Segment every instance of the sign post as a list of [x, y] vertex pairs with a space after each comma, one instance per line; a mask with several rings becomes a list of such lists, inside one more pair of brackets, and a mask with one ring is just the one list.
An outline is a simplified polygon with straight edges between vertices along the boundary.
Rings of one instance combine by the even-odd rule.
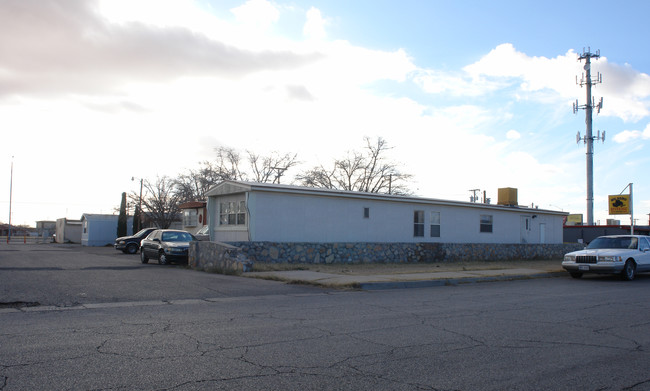
[[[631, 226], [631, 234], [634, 235], [634, 228], [633, 205], [633, 183], [629, 183], [623, 190], [619, 195], [609, 195], [609, 215], [629, 214], [631, 221], [630, 228]], [[622, 194], [629, 186], [629, 194]]]

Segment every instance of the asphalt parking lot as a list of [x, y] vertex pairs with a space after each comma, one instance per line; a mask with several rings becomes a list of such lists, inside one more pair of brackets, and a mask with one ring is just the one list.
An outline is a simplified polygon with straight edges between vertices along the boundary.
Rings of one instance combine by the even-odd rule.
[[[204, 273], [178, 266], [142, 265], [137, 255], [126, 255], [109, 248], [94, 249], [70, 246], [0, 247], [0, 387], [3, 391], [33, 389], [172, 389], [176, 390], [251, 389], [460, 390], [537, 390], [542, 389], [647, 390], [648, 330], [649, 277], [645, 274], [628, 283], [610, 275], [576, 280], [569, 277], [492, 280], [488, 283], [460, 283], [428, 288], [363, 290]], [[369, 274], [371, 270], [345, 269], [339, 272], [357, 277]]]
[[11, 244], [0, 246], [0, 296], [5, 303], [19, 302], [68, 307], [88, 303], [103, 303], [137, 301], [209, 298], [229, 296], [279, 294], [292, 290], [284, 284], [238, 277], [206, 273], [192, 270], [183, 265], [171, 265], [161, 266], [155, 263], [141, 264], [139, 254], [125, 254], [110, 247], [84, 247], [77, 245], [43, 244]]

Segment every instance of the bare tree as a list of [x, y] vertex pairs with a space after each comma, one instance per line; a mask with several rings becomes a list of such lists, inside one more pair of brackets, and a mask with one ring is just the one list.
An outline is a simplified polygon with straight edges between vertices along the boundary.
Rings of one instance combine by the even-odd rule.
[[239, 152], [233, 148], [221, 146], [215, 149], [217, 155], [215, 164], [212, 167], [214, 174], [222, 180], [246, 180], [246, 176], [240, 169], [241, 156]]
[[180, 204], [181, 203], [190, 201], [205, 200], [205, 193], [212, 187], [224, 179], [229, 179], [216, 169], [214, 164], [208, 161], [203, 161], [197, 170], [188, 170], [186, 173], [182, 174], [174, 180], [175, 190], [178, 194]]
[[181, 203], [189, 201], [205, 200], [205, 194], [211, 187], [224, 180], [246, 180], [246, 175], [240, 170], [240, 164], [242, 159], [240, 153], [232, 148], [220, 146], [221, 147], [215, 148], [216, 158], [214, 162], [206, 161], [199, 163], [198, 170], [189, 170], [185, 173], [178, 176], [174, 182], [175, 190]]
[[385, 155], [389, 149], [387, 142], [383, 138], [372, 139], [365, 137], [366, 146], [363, 151], [352, 151], [344, 158], [335, 160], [331, 170], [327, 170], [321, 165], [299, 174], [296, 178], [304, 186], [309, 186], [375, 193], [402, 194], [411, 194], [405, 183], [412, 175], [399, 172], [397, 163], [388, 160]]
[[[142, 197], [143, 213], [149, 217], [157, 227], [164, 229], [169, 228], [174, 221], [178, 220], [179, 216], [179, 193], [175, 191], [175, 181], [168, 177], [164, 176], [162, 177], [157, 177], [156, 181], [152, 183], [148, 180], [144, 180], [143, 185], [145, 192]], [[132, 191], [129, 197], [136, 202], [139, 200], [139, 195]]]
[[248, 160], [252, 173], [251, 179], [256, 182], [265, 183], [271, 182], [276, 183], [280, 183], [280, 178], [286, 170], [298, 164], [297, 158], [297, 154], [288, 154], [281, 155], [277, 152], [273, 151], [270, 155], [262, 156], [247, 150]]
[[336, 166], [333, 170], [329, 171], [321, 165], [313, 168], [307, 171], [301, 173], [296, 176], [296, 178], [303, 186], [312, 187], [332, 189], [337, 189], [336, 185], [334, 182], [334, 175], [336, 171]]
[[[205, 193], [212, 187], [224, 180], [231, 180], [252, 181], [265, 183], [274, 182], [279, 183], [281, 177], [285, 171], [299, 164], [297, 160], [297, 154], [281, 154], [277, 152], [273, 152], [268, 155], [261, 155], [247, 150], [245, 161], [242, 157], [240, 152], [232, 148], [222, 146], [215, 148], [216, 156], [215, 162], [207, 161], [199, 163], [199, 168], [194, 170], [191, 169], [180, 175], [174, 181], [174, 191], [180, 203], [207, 199]], [[243, 162], [247, 162], [250, 169], [250, 174], [242, 168]]]

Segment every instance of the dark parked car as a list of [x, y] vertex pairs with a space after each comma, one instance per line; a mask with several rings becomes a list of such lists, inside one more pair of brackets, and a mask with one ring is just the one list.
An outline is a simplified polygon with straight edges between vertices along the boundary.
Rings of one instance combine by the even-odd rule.
[[185, 231], [177, 230], [162, 229], [154, 231], [141, 241], [140, 249], [141, 253], [141, 263], [148, 263], [150, 258], [157, 259], [159, 264], [164, 265], [174, 261], [187, 263], [188, 259], [188, 250], [190, 241], [197, 241], [196, 237]]
[[115, 240], [114, 247], [116, 250], [120, 250], [124, 252], [124, 253], [133, 254], [137, 253], [140, 245], [141, 240], [148, 236], [152, 232], [157, 228], [146, 228], [141, 230], [135, 234], [131, 236], [120, 237]]

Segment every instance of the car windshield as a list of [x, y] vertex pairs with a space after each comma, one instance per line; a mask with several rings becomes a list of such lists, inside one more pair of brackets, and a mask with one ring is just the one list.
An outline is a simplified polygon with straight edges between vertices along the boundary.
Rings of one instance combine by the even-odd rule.
[[592, 241], [587, 247], [589, 249], [637, 249], [638, 241], [636, 237], [599, 237]]
[[185, 232], [163, 232], [162, 237], [162, 241], [167, 242], [188, 242], [193, 240], [192, 236], [189, 233]]
[[143, 229], [137, 232], [134, 236], [140, 236], [145, 234], [149, 229], [148, 228], [144, 228], [146, 229]]

